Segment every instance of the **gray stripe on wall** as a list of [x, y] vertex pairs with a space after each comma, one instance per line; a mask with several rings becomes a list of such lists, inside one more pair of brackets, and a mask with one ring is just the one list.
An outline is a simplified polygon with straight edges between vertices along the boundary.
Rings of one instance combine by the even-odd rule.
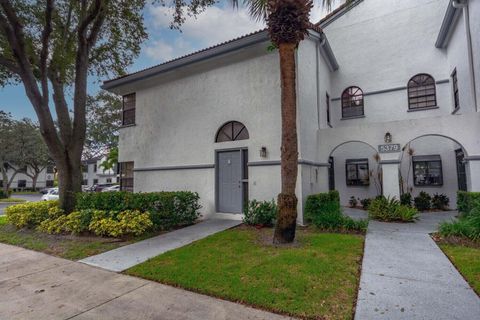
[[250, 162], [249, 161], [247, 165], [252, 167], [259, 166], [269, 166], [280, 165], [281, 163], [281, 161], [279, 160], [276, 160], [272, 161], [264, 161]]
[[399, 164], [402, 162], [399, 160], [381, 160], [379, 163], [383, 165], [384, 164]]
[[465, 160], [468, 161], [480, 161], [480, 155], [475, 155], [471, 156], [465, 157]]
[[306, 165], [320, 167], [330, 167], [330, 164], [328, 163], [323, 163], [317, 162], [306, 160], [301, 159], [297, 162], [302, 165]]
[[138, 172], [153, 171], [159, 171], [178, 170], [182, 170], [203, 169], [210, 169], [215, 168], [215, 164], [202, 164], [198, 165], [194, 165], [174, 166], [152, 167], [142, 168], [134, 168], [134, 171]]
[[[364, 92], [364, 96], [368, 96], [372, 95], [381, 94], [399, 91], [406, 90], [407, 90], [407, 86], [403, 86], [401, 87], [397, 87], [386, 89], [374, 91], [366, 92]], [[448, 83], [451, 81], [448, 79], [444, 79], [442, 80], [436, 81], [436, 84], [443, 84]], [[337, 98], [332, 98], [331, 101], [337, 101], [341, 100], [341, 97], [335, 97]]]

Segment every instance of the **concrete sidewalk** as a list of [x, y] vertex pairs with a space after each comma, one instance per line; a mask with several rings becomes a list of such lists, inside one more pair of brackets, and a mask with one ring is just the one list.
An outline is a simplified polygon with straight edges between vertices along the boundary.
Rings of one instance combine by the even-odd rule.
[[100, 269], [83, 264], [12, 246], [0, 244], [0, 319], [14, 320], [19, 319], [45, 320], [70, 319], [134, 320], [165, 319], [185, 320], [228, 319], [236, 320], [253, 319], [258, 320], [265, 319], [280, 320], [289, 318], [226, 301], [167, 286], [153, 282]]
[[79, 261], [80, 262], [107, 270], [119, 272], [141, 263], [151, 258], [171, 250], [181, 247], [198, 240], [241, 224], [243, 222], [239, 220], [212, 218], [191, 226], [160, 235], [149, 239], [125, 246], [97, 255], [89, 257]]
[[417, 223], [411, 224], [383, 223], [374, 221], [370, 222], [366, 239], [359, 295], [357, 303], [355, 319], [361, 320], [384, 319], [407, 319], [412, 320], [419, 319], [452, 320], [450, 319], [473, 320], [480, 319], [480, 299], [434, 242], [428, 234], [436, 230], [438, 222], [449, 219], [454, 216], [455, 212], [445, 213], [429, 213], [421, 214], [421, 219]]

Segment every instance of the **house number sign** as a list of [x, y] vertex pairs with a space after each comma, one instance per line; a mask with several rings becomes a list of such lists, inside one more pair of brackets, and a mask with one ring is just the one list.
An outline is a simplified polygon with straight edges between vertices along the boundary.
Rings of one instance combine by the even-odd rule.
[[384, 145], [379, 145], [378, 148], [379, 153], [390, 153], [399, 152], [401, 151], [400, 144], [382, 144]]

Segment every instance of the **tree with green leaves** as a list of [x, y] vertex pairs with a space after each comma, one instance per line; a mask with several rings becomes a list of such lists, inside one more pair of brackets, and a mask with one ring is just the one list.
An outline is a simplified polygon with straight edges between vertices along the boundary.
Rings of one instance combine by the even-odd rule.
[[41, 136], [41, 134], [37, 124], [28, 119], [23, 119], [20, 121], [15, 121], [12, 130], [13, 137], [12, 142], [14, 147], [12, 151], [10, 167], [17, 173], [21, 172], [32, 179], [32, 189], [35, 190], [39, 175], [48, 165], [53, 164], [47, 148]]
[[88, 96], [87, 103], [87, 126], [86, 139], [83, 159], [90, 159], [103, 156], [111, 151], [111, 149], [118, 147], [118, 130], [122, 123], [122, 101], [120, 97], [105, 91], [101, 91], [95, 96]]
[[[81, 159], [86, 138], [87, 90], [88, 74], [99, 77], [123, 75], [125, 69], [140, 52], [140, 45], [147, 38], [142, 15], [146, 0], [42, 0], [38, 1], [20, 0], [0, 0], [0, 85], [15, 82], [21, 82], [37, 116], [41, 133], [58, 170], [60, 205], [67, 212], [73, 211], [75, 200], [75, 193], [81, 191]], [[197, 14], [206, 6], [214, 4], [216, 0], [156, 0], [159, 4], [174, 6], [172, 27], [179, 27], [184, 21], [187, 14]], [[55, 119], [50, 108], [54, 108], [56, 115]]]
[[[273, 241], [277, 243], [290, 243], [294, 241], [296, 229], [297, 211], [298, 200], [295, 193], [298, 171], [298, 151], [296, 97], [296, 70], [295, 51], [300, 43], [308, 33], [308, 29], [313, 26], [309, 19], [313, 4], [313, 0], [242, 0], [249, 9], [251, 16], [258, 20], [262, 20], [266, 22], [270, 38], [272, 42], [279, 52], [281, 76], [281, 111], [282, 127], [281, 150], [281, 192], [278, 196], [278, 212]], [[322, 0], [322, 5], [330, 8], [334, 0]], [[239, 0], [232, 0], [233, 6], [238, 6]]]
[[8, 196], [8, 192], [10, 183], [7, 173], [9, 167], [9, 163], [12, 159], [12, 155], [13, 143], [12, 144], [13, 137], [12, 133], [13, 119], [11, 118], [11, 114], [0, 110], [0, 169], [2, 181], [2, 187], [4, 195]]

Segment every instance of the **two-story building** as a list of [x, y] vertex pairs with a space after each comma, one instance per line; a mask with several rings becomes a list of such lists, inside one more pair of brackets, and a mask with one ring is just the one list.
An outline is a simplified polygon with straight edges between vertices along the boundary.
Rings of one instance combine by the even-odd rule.
[[[446, 193], [455, 208], [456, 190], [480, 191], [480, 25], [472, 19], [480, 15], [480, 1], [416, 0], [357, 0], [339, 8], [320, 21], [299, 46], [297, 52], [297, 102], [299, 157], [297, 192], [299, 199], [299, 222], [303, 223], [303, 206], [308, 195], [331, 189], [340, 190], [342, 204], [347, 204], [350, 198], [371, 198], [381, 194], [398, 197], [405, 192]], [[278, 52], [268, 50], [270, 42], [265, 29], [105, 83], [102, 87], [124, 97], [123, 126], [120, 132], [119, 156], [122, 189], [137, 191], [188, 190], [199, 192], [205, 215], [218, 212], [241, 213], [246, 199], [273, 200], [280, 191], [280, 150], [281, 128], [280, 99], [280, 74]]]
[[105, 170], [102, 166], [102, 163], [106, 160], [106, 156], [100, 156], [94, 158], [83, 161], [82, 166], [82, 171], [83, 177], [82, 186], [90, 186], [108, 184], [116, 184], [118, 181], [117, 168], [109, 169]]

